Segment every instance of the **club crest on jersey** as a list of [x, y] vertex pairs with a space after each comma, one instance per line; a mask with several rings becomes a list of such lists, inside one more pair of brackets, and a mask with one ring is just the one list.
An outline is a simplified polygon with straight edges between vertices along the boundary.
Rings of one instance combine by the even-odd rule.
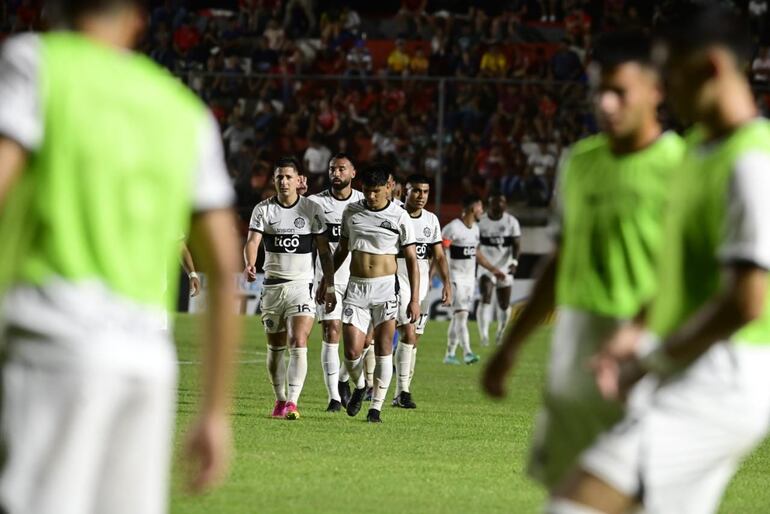
[[304, 227], [306, 223], [304, 219], [300, 217], [299, 217], [294, 220], [294, 226], [299, 229], [303, 228]]
[[390, 229], [392, 229], [393, 228], [391, 223], [387, 220], [384, 220], [380, 225], [381, 228]]
[[431, 231], [429, 227], [425, 227], [423, 231], [424, 236], [426, 237], [430, 237], [431, 233]]
[[265, 319], [264, 322], [265, 326], [269, 328], [272, 328], [274, 325], [274, 323], [272, 319]]
[[348, 317], [353, 315], [353, 311], [352, 307], [348, 307], [344, 309], [344, 313], [343, 314]]

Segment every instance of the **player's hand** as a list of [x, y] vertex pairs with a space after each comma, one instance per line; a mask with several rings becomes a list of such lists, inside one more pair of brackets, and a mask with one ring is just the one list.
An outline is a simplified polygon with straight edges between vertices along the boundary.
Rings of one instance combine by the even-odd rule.
[[516, 352], [510, 350], [505, 348], [500, 348], [491, 358], [485, 367], [481, 377], [481, 385], [484, 392], [491, 397], [495, 399], [501, 399], [505, 397], [507, 392], [505, 386], [506, 379], [512, 368], [516, 357]]
[[333, 290], [325, 293], [324, 297], [325, 311], [327, 314], [331, 313], [336, 308], [337, 302], [336, 294]]
[[228, 469], [231, 455], [232, 439], [230, 421], [226, 414], [203, 414], [191, 427], [186, 440], [186, 456], [189, 462], [189, 487], [192, 493], [199, 493], [216, 485], [223, 479]]
[[317, 304], [322, 305], [324, 304], [325, 290], [325, 282], [322, 277], [318, 284], [315, 293], [315, 300]]
[[418, 321], [420, 314], [420, 308], [419, 303], [415, 300], [411, 300], [407, 308], [407, 313], [409, 317], [410, 323], [415, 323]]
[[252, 265], [250, 266], [246, 266], [244, 270], [244, 275], [247, 281], [248, 282], [252, 282], [256, 281], [256, 266]]
[[518, 266], [515, 264], [510, 264], [508, 268], [508, 271], [509, 275], [514, 276], [517, 270]]
[[450, 306], [452, 302], [453, 293], [452, 288], [450, 284], [444, 284], [442, 292], [442, 306]]
[[631, 323], [620, 328], [608, 339], [603, 348], [591, 361], [590, 365], [593, 370], [597, 386], [603, 397], [608, 400], [623, 401], [631, 387], [645, 374], [639, 365], [636, 354], [640, 339], [644, 331], [643, 327], [637, 324]]
[[500, 269], [496, 269], [493, 272], [493, 273], [497, 280], [504, 281], [507, 279], [507, 275], [502, 271]]
[[194, 297], [198, 295], [201, 289], [201, 285], [200, 280], [198, 276], [193, 275], [189, 277], [189, 283], [190, 297]]

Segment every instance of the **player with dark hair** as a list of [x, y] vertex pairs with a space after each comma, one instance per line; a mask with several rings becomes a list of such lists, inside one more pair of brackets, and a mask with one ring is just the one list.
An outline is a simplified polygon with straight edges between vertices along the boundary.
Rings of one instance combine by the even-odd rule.
[[[345, 293], [350, 273], [350, 260], [348, 259], [336, 270], [334, 284], [337, 303], [334, 311], [326, 312], [323, 304], [326, 292], [320, 286], [322, 277], [320, 261], [316, 265], [316, 284], [318, 284], [316, 299], [319, 305], [317, 315], [322, 324], [323, 338], [321, 356], [322, 367], [329, 401], [327, 411], [337, 412], [347, 405], [350, 395], [346, 368], [341, 365], [338, 351], [342, 328], [342, 299]], [[308, 198], [319, 204], [322, 208], [327, 229], [327, 237], [331, 251], [335, 251], [341, 237], [341, 225], [342, 215], [347, 205], [361, 200], [364, 196], [361, 192], [352, 188], [352, 182], [357, 173], [351, 157], [343, 153], [338, 153], [330, 159], [328, 167], [330, 182], [330, 188]]]
[[[447, 306], [451, 304], [452, 292], [446, 257], [443, 250], [440, 224], [436, 215], [424, 208], [428, 200], [430, 189], [430, 182], [427, 177], [415, 174], [408, 177], [406, 181], [406, 199], [404, 207], [412, 224], [416, 242], [415, 247], [420, 275], [419, 302], [421, 306], [430, 288], [430, 273], [431, 261], [435, 261], [438, 270], [443, 282], [442, 303]], [[428, 313], [423, 311], [415, 323], [409, 321], [407, 307], [411, 300], [408, 285], [408, 272], [405, 259], [400, 252], [397, 263], [400, 297], [400, 304], [398, 320], [398, 327], [401, 339], [396, 349], [395, 362], [397, 382], [392, 406], [407, 408], [417, 408], [411, 396], [411, 383], [414, 373], [418, 343], [427, 323]]]
[[7, 38], [0, 51], [0, 287], [3, 296], [0, 329], [3, 350], [0, 425], [4, 447], [0, 478], [0, 512], [72, 514], [89, 512], [158, 514], [166, 511], [176, 391], [177, 362], [171, 332], [162, 329], [162, 320], [175, 299], [180, 234], [190, 233], [190, 243], [208, 276], [208, 307], [204, 322], [201, 410], [188, 440], [188, 450], [194, 461], [192, 487], [202, 489], [219, 479], [227, 467], [230, 443], [229, 392], [238, 331], [232, 311], [233, 275], [237, 251], [231, 207], [233, 201], [217, 124], [200, 99], [148, 58], [130, 52], [143, 32], [144, 16], [137, 2], [126, 0], [75, 0], [52, 3], [51, 20], [59, 30], [43, 34], [28, 33]]
[[487, 211], [478, 222], [480, 235], [481, 247], [490, 262], [497, 267], [506, 272], [506, 279], [501, 281], [480, 267], [477, 274], [481, 296], [476, 311], [476, 318], [482, 346], [488, 345], [488, 333], [493, 313], [492, 297], [494, 291], [496, 298], [496, 308], [497, 328], [496, 343], [500, 343], [503, 331], [511, 315], [511, 298], [514, 275], [518, 264], [521, 230], [518, 220], [507, 211], [507, 199], [500, 190], [494, 190], [489, 194]]
[[376, 360], [373, 397], [367, 417], [368, 422], [377, 423], [381, 421], [380, 415], [393, 372], [392, 345], [399, 305], [399, 283], [396, 276], [397, 270], [396, 256], [402, 251], [406, 262], [411, 300], [406, 308], [410, 323], [419, 318], [419, 272], [415, 247], [415, 237], [407, 212], [388, 199], [388, 170], [376, 164], [363, 173], [363, 200], [349, 204], [343, 212], [340, 240], [334, 255], [335, 270], [340, 268], [350, 255], [350, 276], [343, 302], [343, 337], [345, 349], [345, 363], [356, 388], [347, 406], [347, 414], [354, 417], [360, 410], [366, 391], [363, 369], [363, 346], [370, 324], [374, 329], [374, 344]]
[[[655, 49], [667, 81], [670, 103], [683, 122], [694, 124], [687, 137], [687, 152], [670, 187], [672, 193], [666, 212], [665, 238], [659, 258], [659, 289], [642, 317], [619, 331], [596, 362], [598, 383], [607, 397], [620, 400], [637, 389], [648, 392], [650, 399], [639, 407], [639, 390], [631, 396], [631, 408], [625, 418], [605, 434], [580, 458], [580, 469], [562, 487], [549, 512], [627, 512], [640, 500], [645, 512], [716, 513], [724, 489], [745, 456], [767, 436], [770, 415], [770, 307], [767, 296], [770, 261], [770, 176], [770, 123], [760, 117], [744, 70], [750, 56], [750, 34], [742, 20], [726, 8], [690, 6]], [[646, 376], [639, 388], [631, 388]]]
[[452, 316], [448, 331], [448, 343], [444, 363], [449, 364], [461, 364], [454, 354], [458, 345], [462, 347], [466, 364], [478, 363], [479, 357], [471, 349], [469, 332], [467, 325], [469, 313], [473, 307], [476, 285], [476, 263], [489, 271], [499, 280], [505, 280], [506, 274], [488, 261], [480, 250], [480, 239], [478, 222], [483, 212], [482, 200], [476, 195], [466, 195], [462, 201], [463, 209], [460, 218], [455, 219], [445, 226], [442, 232], [442, 243], [449, 252], [449, 270], [451, 278], [453, 295]]
[[659, 285], [655, 271], [662, 244], [664, 218], [671, 181], [683, 154], [683, 142], [676, 134], [663, 132], [656, 114], [662, 98], [660, 77], [651, 62], [651, 39], [637, 32], [607, 34], [598, 39], [589, 73], [594, 108], [603, 132], [574, 143], [559, 173], [556, 196], [556, 249], [543, 265], [525, 307], [503, 336], [501, 347], [490, 361], [482, 380], [487, 393], [497, 398], [504, 395], [504, 381], [516, 362], [521, 349], [534, 330], [556, 309], [556, 319], [543, 406], [537, 419], [528, 472], [552, 492], [574, 464], [581, 452], [624, 415], [621, 405], [603, 399], [586, 364], [616, 328], [628, 322], [653, 295]]
[[[319, 264], [323, 272], [323, 282], [328, 285], [323, 291], [324, 308], [327, 313], [332, 312], [336, 306], [333, 264], [323, 210], [318, 204], [298, 194], [297, 189], [301, 172], [297, 161], [292, 158], [281, 158], [276, 164], [273, 175], [276, 195], [258, 204], [253, 210], [246, 244], [244, 248], [245, 276], [250, 283], [256, 279], [256, 263], [259, 244], [264, 242], [265, 248], [264, 279], [260, 305], [262, 320], [267, 338], [267, 370], [276, 397], [272, 417], [293, 420], [299, 419], [298, 403], [307, 373], [307, 343], [316, 311], [311, 293], [314, 276], [312, 253], [313, 245], [317, 248]], [[289, 351], [288, 368], [283, 361], [287, 346]]]

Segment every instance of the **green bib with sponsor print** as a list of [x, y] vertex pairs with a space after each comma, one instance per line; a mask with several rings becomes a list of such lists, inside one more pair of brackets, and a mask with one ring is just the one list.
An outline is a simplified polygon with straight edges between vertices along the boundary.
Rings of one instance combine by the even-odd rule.
[[[687, 151], [680, 171], [673, 182], [671, 202], [666, 212], [666, 227], [660, 263], [660, 287], [650, 308], [648, 322], [652, 330], [662, 337], [669, 335], [719, 292], [722, 265], [717, 255], [723, 240], [730, 182], [735, 162], [747, 152], [770, 152], [770, 123], [764, 120], [757, 120], [741, 127], [723, 141], [704, 146], [702, 132], [696, 129], [687, 138]], [[764, 315], [735, 334], [732, 339], [749, 343], [770, 343], [770, 302], [767, 302]]]
[[[29, 155], [26, 168], [11, 193], [0, 217], [0, 279], [4, 287], [16, 284], [42, 285], [56, 277], [75, 282], [93, 280], [100, 281], [117, 294], [143, 304], [168, 307], [170, 299], [164, 287], [179, 253], [178, 235], [187, 230], [196, 161], [207, 115], [203, 104], [171, 75], [145, 57], [103, 46], [75, 33], [55, 32], [40, 36], [39, 84], [38, 99], [45, 132], [40, 147]], [[168, 290], [175, 291], [176, 280], [168, 280]]]
[[562, 226], [556, 289], [556, 305], [571, 307], [611, 317], [626, 318], [633, 316], [651, 298], [657, 287], [655, 264], [662, 240], [662, 229], [672, 176], [676, 173], [684, 151], [684, 142], [674, 133], [665, 133], [644, 150], [621, 156], [613, 154], [606, 135], [593, 136], [576, 143], [571, 150], [562, 172], [560, 194], [563, 207]]

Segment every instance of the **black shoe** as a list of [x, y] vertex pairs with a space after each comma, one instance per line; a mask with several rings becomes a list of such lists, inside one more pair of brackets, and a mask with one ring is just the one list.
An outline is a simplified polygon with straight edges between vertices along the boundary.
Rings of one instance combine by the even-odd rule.
[[346, 407], [346, 411], [349, 416], [356, 416], [361, 409], [364, 398], [366, 392], [366, 388], [362, 388], [360, 389], [356, 389], [354, 390]]
[[342, 405], [341, 402], [336, 400], [332, 399], [329, 404], [326, 410], [326, 412], [338, 412], [342, 409]]
[[366, 401], [370, 401], [372, 400], [373, 392], [373, 387], [370, 387], [366, 389], [366, 394], [365, 399]]
[[416, 405], [412, 399], [410, 392], [402, 391], [396, 399], [398, 401], [399, 407], [407, 409], [415, 409]]
[[380, 417], [380, 411], [375, 409], [369, 409], [367, 416], [367, 422], [372, 423], [382, 423], [382, 421]]
[[351, 392], [349, 386], [348, 381], [338, 381], [338, 391], [341, 399], [340, 401], [343, 407], [347, 407], [349, 401], [351, 397]]

